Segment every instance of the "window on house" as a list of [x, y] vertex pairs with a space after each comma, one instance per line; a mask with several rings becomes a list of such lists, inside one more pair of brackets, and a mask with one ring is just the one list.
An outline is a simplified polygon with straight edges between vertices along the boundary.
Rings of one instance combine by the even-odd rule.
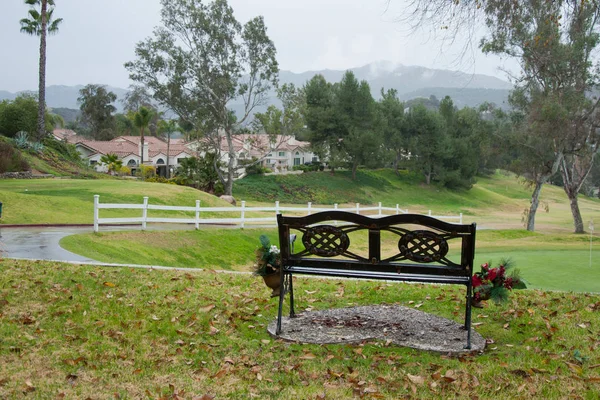
[[164, 165], [165, 163], [163, 159], [161, 158], [157, 160], [156, 164]]
[[177, 158], [177, 163], [180, 164], [182, 163], [185, 158]]
[[285, 157], [285, 153], [284, 151], [280, 151], [278, 154], [279, 157]]
[[137, 162], [133, 159], [130, 159], [127, 164], [127, 166], [131, 167], [136, 166], [137, 166]]
[[294, 166], [297, 166], [301, 164], [301, 159], [299, 157], [295, 157], [297, 158], [294, 158]]
[[266, 159], [266, 164], [271, 164], [271, 160], [270, 159]]
[[314, 156], [312, 158], [312, 162], [318, 162], [318, 157]]
[[99, 162], [96, 160], [90, 160], [90, 165], [93, 166], [97, 164]]
[[268, 157], [272, 157], [272, 153], [270, 153], [269, 152]]

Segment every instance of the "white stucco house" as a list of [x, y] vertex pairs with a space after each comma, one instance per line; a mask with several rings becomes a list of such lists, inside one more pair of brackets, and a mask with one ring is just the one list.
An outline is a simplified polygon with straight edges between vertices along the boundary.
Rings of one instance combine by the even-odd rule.
[[[167, 167], [174, 172], [185, 158], [196, 156], [203, 157], [207, 152], [214, 151], [207, 139], [202, 139], [186, 142], [180, 139], [171, 139], [170, 144], [159, 138], [152, 136], [145, 136], [143, 150], [141, 144], [140, 136], [120, 136], [108, 141], [97, 141], [80, 138], [73, 131], [55, 130], [55, 137], [60, 140], [65, 140], [74, 144], [77, 150], [85, 160], [99, 172], [107, 172], [107, 166], [102, 164], [100, 160], [103, 155], [113, 154], [117, 155], [124, 165], [130, 168], [133, 175], [140, 166], [142, 152], [145, 165], [155, 167], [158, 175], [166, 177]], [[291, 170], [295, 166], [320, 160], [317, 155], [310, 150], [310, 143], [296, 140], [293, 136], [272, 136], [264, 134], [246, 134], [233, 136], [233, 142], [234, 150], [236, 154], [235, 167], [254, 158], [262, 165], [271, 169], [275, 172], [283, 172]], [[222, 135], [220, 145], [221, 161], [226, 165], [229, 160], [229, 154], [226, 140]], [[238, 176], [244, 175], [244, 170], [240, 168]]]
[[179, 141], [175, 141], [169, 144], [161, 139], [151, 136], [145, 137], [143, 150], [141, 144], [141, 138], [138, 136], [121, 136], [109, 141], [80, 140], [75, 143], [76, 149], [85, 160], [99, 172], [107, 172], [107, 166], [102, 164], [100, 160], [103, 155], [112, 154], [117, 155], [124, 165], [130, 168], [133, 174], [139, 167], [141, 160], [142, 150], [144, 157], [144, 165], [155, 167], [158, 175], [162, 176], [166, 176], [167, 167], [174, 170], [178, 167], [182, 159], [193, 156], [193, 152]]
[[[272, 136], [264, 134], [246, 134], [242, 135], [235, 135], [232, 140], [236, 157], [235, 166], [237, 167], [239, 163], [247, 160], [258, 159], [260, 164], [277, 172], [281, 172], [290, 170], [295, 166], [319, 160], [318, 156], [311, 151], [309, 142], [298, 141], [292, 136], [281, 136], [283, 135]], [[202, 139], [186, 144], [192, 151], [197, 152], [202, 156], [211, 148], [209, 143], [206, 139]], [[221, 159], [223, 163], [227, 164], [229, 160], [229, 154], [226, 140], [222, 136], [220, 145]]]

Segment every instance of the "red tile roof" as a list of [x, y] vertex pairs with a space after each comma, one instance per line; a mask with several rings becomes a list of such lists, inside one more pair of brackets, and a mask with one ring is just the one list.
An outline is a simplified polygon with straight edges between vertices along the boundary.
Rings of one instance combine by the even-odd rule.
[[130, 142], [126, 141], [122, 142], [102, 141], [81, 140], [76, 143], [83, 145], [96, 152], [104, 155], [113, 153], [120, 157], [124, 157], [131, 154], [138, 155], [138, 146]]

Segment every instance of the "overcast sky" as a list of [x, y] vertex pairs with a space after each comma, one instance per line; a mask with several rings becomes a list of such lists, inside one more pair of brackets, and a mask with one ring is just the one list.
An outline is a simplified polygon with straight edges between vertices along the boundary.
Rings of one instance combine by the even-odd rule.
[[[297, 72], [326, 69], [344, 69], [361, 66], [372, 62], [385, 60], [406, 65], [420, 65], [431, 68], [462, 70], [469, 73], [480, 73], [505, 78], [505, 73], [497, 68], [503, 64], [499, 58], [481, 55], [477, 49], [474, 59], [456, 63], [459, 47], [442, 50], [439, 43], [424, 32], [410, 35], [398, 19], [402, 14], [404, 0], [391, 0], [392, 6], [387, 8], [387, 0], [228, 0], [242, 24], [256, 15], [263, 15], [271, 38], [277, 49], [280, 68]], [[98, 83], [125, 88], [131, 83], [123, 64], [134, 59], [134, 47], [136, 43], [151, 35], [154, 27], [160, 24], [160, 0], [56, 0], [55, 17], [64, 18], [59, 34], [49, 37], [47, 48], [47, 85], [70, 85]], [[39, 46], [39, 38], [20, 33], [19, 19], [26, 17], [28, 9], [22, 0], [0, 0], [0, 91], [37, 90]]]

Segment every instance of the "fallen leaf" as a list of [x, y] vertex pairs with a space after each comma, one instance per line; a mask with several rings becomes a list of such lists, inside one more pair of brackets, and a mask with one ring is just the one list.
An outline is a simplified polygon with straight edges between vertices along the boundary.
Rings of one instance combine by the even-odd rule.
[[216, 307], [214, 304], [212, 304], [202, 307], [199, 308], [199, 312], [201, 312], [205, 313], [209, 312]]
[[114, 283], [110, 282], [106, 281], [108, 282], [104, 282], [103, 285], [109, 287], [116, 287], [116, 285]]
[[416, 384], [424, 384], [425, 380], [424, 377], [416, 375], [407, 374], [408, 379], [413, 383]]
[[213, 378], [221, 378], [227, 374], [227, 369], [220, 369], [214, 376], [213, 374]]
[[515, 375], [523, 378], [527, 378], [531, 376], [530, 375], [528, 372], [521, 369], [514, 369], [516, 370], [511, 370], [510, 372]]
[[583, 370], [581, 366], [568, 362], [565, 361], [565, 362], [571, 371], [577, 374], [577, 375], [581, 375], [583, 372]]
[[300, 359], [309, 360], [315, 359], [317, 357], [313, 354], [311, 353], [307, 353], [300, 357], [299, 357]]

